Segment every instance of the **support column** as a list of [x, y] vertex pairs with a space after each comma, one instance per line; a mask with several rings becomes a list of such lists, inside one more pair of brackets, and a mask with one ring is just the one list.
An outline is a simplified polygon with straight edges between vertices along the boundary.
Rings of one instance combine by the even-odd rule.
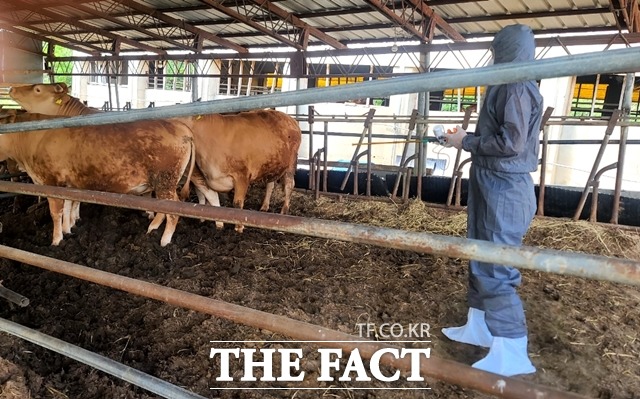
[[[416, 152], [418, 153], [416, 173], [417, 177], [417, 184], [416, 188], [417, 192], [416, 198], [421, 199], [422, 191], [422, 181], [426, 171], [426, 165], [427, 143], [423, 139], [428, 133], [428, 124], [423, 123], [418, 125], [417, 134], [419, 141], [416, 145], [418, 147]], [[420, 92], [418, 95], [418, 113], [426, 119], [429, 115], [430, 92]], [[427, 73], [429, 73], [429, 52], [420, 54], [420, 59], [421, 69]]]
[[[614, 224], [618, 224], [619, 209], [625, 158], [626, 150], [626, 143], [629, 127], [627, 126], [622, 126], [621, 128], [617, 167], [614, 196], [613, 200], [612, 213], [610, 223]], [[628, 120], [633, 99], [632, 100], [635, 81], [635, 73], [627, 73], [625, 79], [624, 90], [623, 94], [621, 120], [624, 121]]]

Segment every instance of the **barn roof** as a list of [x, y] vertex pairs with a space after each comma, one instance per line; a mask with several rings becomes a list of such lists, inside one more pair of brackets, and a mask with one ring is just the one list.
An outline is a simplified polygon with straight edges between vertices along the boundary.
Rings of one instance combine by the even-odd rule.
[[84, 52], [91, 55], [148, 52], [162, 55], [174, 51], [184, 51], [196, 54], [212, 50], [230, 50], [242, 54], [258, 49], [287, 47], [302, 50], [319, 45], [343, 50], [356, 44], [407, 40], [428, 43], [442, 39], [459, 45], [492, 36], [504, 26], [515, 22], [529, 24], [536, 34], [567, 35], [588, 42], [592, 32], [619, 33], [627, 42], [640, 42], [640, 7], [637, 1], [621, 0], [485, 0], [476, 1], [432, 0], [296, 0], [106, 0], [102, 1], [80, 0], [4, 0], [0, 16], [0, 30], [7, 30], [26, 40], [40, 40]]

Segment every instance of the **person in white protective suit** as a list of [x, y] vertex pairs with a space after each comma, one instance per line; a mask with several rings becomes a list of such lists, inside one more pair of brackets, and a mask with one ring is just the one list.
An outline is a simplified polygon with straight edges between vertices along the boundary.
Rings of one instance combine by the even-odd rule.
[[[536, 211], [536, 200], [533, 181], [529, 173], [537, 170], [538, 162], [540, 125], [543, 111], [543, 100], [535, 80], [488, 87], [479, 116], [475, 133], [467, 134], [459, 125], [453, 134], [446, 135], [448, 145], [470, 152], [472, 160], [469, 180], [467, 238], [520, 246]], [[527, 326], [522, 302], [516, 291], [521, 282], [521, 273], [514, 267], [471, 260], [469, 266], [468, 297], [469, 308], [466, 325], [442, 329], [443, 334], [452, 340], [490, 349], [487, 356], [472, 365], [476, 368], [506, 376], [535, 373], [536, 369], [530, 361], [527, 350]], [[535, 42], [532, 30], [526, 25], [517, 24], [505, 27], [497, 33], [492, 43], [494, 64], [499, 64], [534, 60]]]

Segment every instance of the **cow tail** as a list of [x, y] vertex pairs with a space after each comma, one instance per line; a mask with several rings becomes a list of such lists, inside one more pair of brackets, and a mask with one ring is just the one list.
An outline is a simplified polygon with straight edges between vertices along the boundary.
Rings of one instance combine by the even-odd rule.
[[182, 188], [180, 192], [180, 198], [183, 202], [188, 199], [190, 192], [190, 184], [191, 178], [195, 165], [196, 154], [195, 151], [195, 144], [193, 138], [191, 140], [191, 159], [188, 172], [185, 183]]

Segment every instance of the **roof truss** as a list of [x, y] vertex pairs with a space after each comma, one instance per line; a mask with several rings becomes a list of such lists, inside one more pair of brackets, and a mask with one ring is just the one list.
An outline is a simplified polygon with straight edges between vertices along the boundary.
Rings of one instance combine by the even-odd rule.
[[305, 23], [299, 18], [267, 0], [252, 0], [248, 1], [236, 0], [231, 2], [216, 0], [199, 0], [211, 7], [243, 23], [264, 34], [268, 35], [285, 44], [300, 50], [306, 49], [308, 44], [308, 36], [311, 35], [334, 48], [343, 50], [346, 46], [320, 30]]
[[[67, 0], [62, 3], [73, 7], [88, 14], [107, 20], [113, 23], [144, 34], [158, 41], [164, 41], [182, 50], [187, 50], [196, 52], [202, 49], [198, 48], [197, 34], [189, 31], [183, 30], [176, 26], [171, 26], [167, 28], [161, 28], [156, 25], [151, 25], [146, 28], [141, 27], [154, 18], [149, 15], [137, 13], [131, 8], [123, 6], [116, 2], [91, 2], [86, 5], [78, 4], [75, 1]], [[121, 17], [112, 16], [115, 13], [122, 15]]]
[[[39, 40], [91, 54], [114, 54], [144, 51], [163, 56], [170, 50], [180, 50], [198, 54], [205, 50], [231, 49], [248, 57], [248, 46], [257, 49], [284, 46], [304, 51], [311, 45], [325, 44], [337, 51], [346, 50], [346, 44], [389, 42], [393, 39], [390, 34], [359, 37], [358, 31], [399, 29], [410, 33], [397, 40], [418, 40], [423, 43], [430, 43], [435, 38], [445, 37], [457, 43], [469, 38], [491, 37], [492, 31], [461, 35], [463, 27], [496, 21], [523, 21], [540, 18], [555, 18], [593, 16], [590, 20], [610, 21], [605, 25], [574, 27], [559, 29], [542, 29], [535, 32], [552, 34], [610, 30], [640, 32], [640, 0], [609, 0], [609, 7], [594, 2], [593, 6], [581, 8], [552, 8], [542, 11], [519, 13], [512, 12], [476, 14], [466, 17], [443, 17], [445, 8], [436, 8], [442, 6], [464, 7], [460, 3], [473, 3], [477, 6], [492, 0], [372, 0], [352, 1], [341, 7], [337, 2], [328, 4], [331, 8], [299, 6], [300, 12], [292, 12], [297, 6], [288, 1], [274, 0], [193, 0], [164, 8], [151, 8], [150, 4], [162, 4], [151, 0], [5, 0], [0, 15], [0, 29], [6, 29], [30, 40]], [[359, 15], [363, 15], [352, 20], [356, 23], [323, 26], [321, 20], [332, 16]], [[214, 18], [189, 18], [188, 15], [201, 10]], [[275, 40], [258, 39], [267, 36]], [[341, 33], [342, 41], [335, 39]]]
[[[63, 29], [70, 29], [75, 33], [76, 39], [75, 41], [81, 43], [90, 41], [92, 37], [97, 36], [101, 37], [104, 43], [102, 51], [109, 52], [119, 52], [117, 46], [121, 43], [125, 43], [140, 50], [156, 53], [165, 52], [152, 46], [147, 45], [128, 38], [85, 23], [80, 21], [76, 18], [66, 17], [45, 7], [40, 6], [36, 6], [23, 0], [12, 0], [14, 5], [21, 5], [23, 12], [15, 11], [11, 13], [19, 19], [14, 18], [10, 21], [19, 25], [20, 21], [20, 14], [24, 14], [32, 22], [34, 17], [42, 25], [36, 30], [54, 35], [56, 31]], [[115, 43], [116, 48], [113, 48]]]
[[629, 32], [640, 32], [640, 5], [637, 0], [610, 0], [610, 7], [615, 17], [618, 24], [621, 28], [625, 28], [629, 30]]
[[465, 41], [465, 38], [450, 25], [434, 12], [432, 8], [426, 4], [424, 0], [403, 0], [399, 1], [387, 0], [366, 0], [366, 2], [378, 11], [382, 13], [393, 22], [423, 43], [428, 43], [432, 41], [434, 33], [434, 29], [436, 26], [449, 38], [454, 41]]
[[202, 30], [187, 22], [177, 19], [166, 14], [165, 12], [142, 5], [132, 0], [116, 0], [116, 2], [127, 6], [134, 10], [138, 11], [171, 25], [200, 36], [202, 38], [210, 41], [222, 46], [236, 51], [240, 53], [246, 53], [248, 52], [247, 48], [243, 47], [209, 32]]

